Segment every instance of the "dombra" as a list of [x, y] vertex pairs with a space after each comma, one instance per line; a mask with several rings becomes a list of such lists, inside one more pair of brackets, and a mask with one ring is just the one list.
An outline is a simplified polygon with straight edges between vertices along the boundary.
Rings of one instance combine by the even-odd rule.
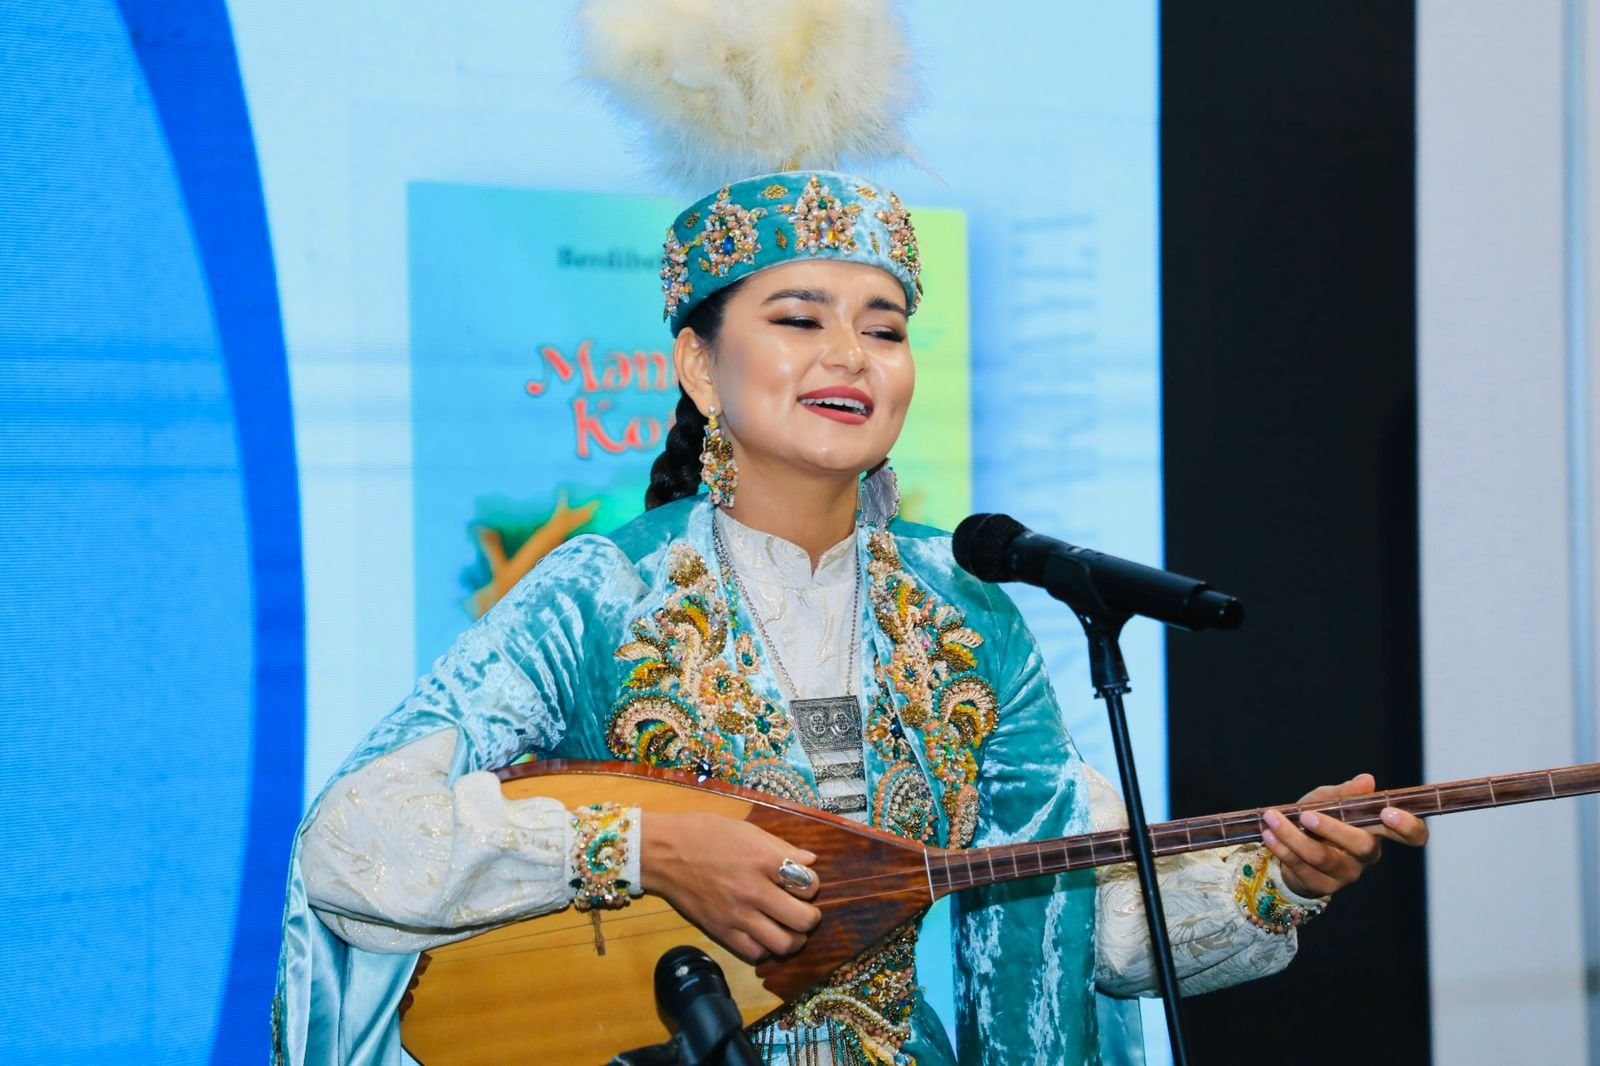
[[[571, 808], [605, 801], [662, 812], [707, 812], [745, 820], [818, 855], [822, 920], [799, 953], [750, 965], [732, 954], [655, 897], [646, 894], [620, 910], [580, 913], [571, 908], [516, 922], [422, 954], [400, 1010], [402, 1044], [424, 1066], [482, 1066], [527, 1060], [533, 1047], [540, 1061], [604, 1063], [623, 1050], [667, 1041], [671, 1033], [653, 1005], [653, 973], [658, 958], [670, 948], [687, 944], [703, 949], [722, 967], [746, 1025], [755, 1028], [950, 891], [1132, 860], [1129, 833], [1121, 830], [968, 850], [930, 848], [844, 819], [739, 787], [636, 764], [551, 760], [499, 770], [506, 798], [553, 797]], [[1276, 808], [1291, 818], [1302, 811], [1328, 811], [1352, 825], [1375, 825], [1384, 807], [1397, 807], [1422, 817], [1600, 792], [1600, 763], [1372, 793], [1368, 796]], [[1149, 828], [1157, 856], [1260, 841], [1262, 808], [1155, 824]]]

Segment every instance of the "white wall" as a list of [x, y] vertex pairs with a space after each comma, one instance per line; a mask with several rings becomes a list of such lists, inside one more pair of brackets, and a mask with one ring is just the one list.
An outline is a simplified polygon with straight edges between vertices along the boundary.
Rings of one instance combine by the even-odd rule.
[[[1597, 496], [1594, 413], [1600, 410], [1594, 286], [1569, 295], [1572, 233], [1592, 264], [1600, 259], [1583, 215], [1600, 218], [1600, 165], [1568, 154], [1563, 122], [1586, 111], [1589, 153], [1598, 145], [1600, 62], [1589, 60], [1587, 92], [1568, 95], [1585, 62], [1570, 63], [1565, 26], [1586, 0], [1421, 0], [1418, 6], [1419, 427], [1426, 774], [1434, 781], [1586, 761], [1596, 711], [1583, 680], [1597, 653], [1592, 638], [1575, 641], [1598, 590], [1573, 578], [1599, 570], [1593, 538], [1573, 549], [1587, 499]], [[1600, 892], [1594, 868], [1580, 859], [1580, 834], [1600, 845], [1578, 802], [1564, 801], [1438, 819], [1428, 861], [1429, 926], [1435, 1061], [1442, 1064], [1600, 1063], [1600, 1026], [1586, 1020], [1584, 915]], [[1573, 321], [1588, 328], [1576, 370], [1568, 355]], [[1569, 385], [1587, 371], [1590, 396], [1573, 403]], [[1583, 179], [1575, 202], [1563, 195], [1569, 173]], [[1569, 54], [1596, 55], [1593, 17], [1586, 46]]]

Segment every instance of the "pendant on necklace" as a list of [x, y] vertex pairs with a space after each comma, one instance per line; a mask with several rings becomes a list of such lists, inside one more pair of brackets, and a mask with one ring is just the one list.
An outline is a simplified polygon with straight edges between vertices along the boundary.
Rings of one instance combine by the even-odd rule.
[[[811, 763], [823, 810], [846, 815], [867, 810], [864, 769], [862, 718], [859, 699], [853, 695], [792, 701], [789, 709], [800, 735], [802, 745]], [[826, 782], [838, 782], [842, 784], [823, 789]]]

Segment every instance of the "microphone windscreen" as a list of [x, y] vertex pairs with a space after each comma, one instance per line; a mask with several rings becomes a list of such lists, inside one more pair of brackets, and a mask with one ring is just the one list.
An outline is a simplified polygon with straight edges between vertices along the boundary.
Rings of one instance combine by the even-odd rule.
[[1008, 514], [979, 514], [969, 516], [960, 523], [954, 533], [952, 543], [953, 554], [958, 565], [981, 580], [992, 582], [1008, 581], [1014, 578], [1008, 559], [1010, 547], [1018, 535], [1025, 533], [1027, 528]]
[[654, 982], [657, 1004], [661, 1011], [675, 1023], [681, 1024], [686, 1010], [696, 998], [706, 995], [727, 996], [729, 992], [724, 974], [716, 962], [700, 949], [685, 945], [670, 949], [659, 958], [654, 975]]

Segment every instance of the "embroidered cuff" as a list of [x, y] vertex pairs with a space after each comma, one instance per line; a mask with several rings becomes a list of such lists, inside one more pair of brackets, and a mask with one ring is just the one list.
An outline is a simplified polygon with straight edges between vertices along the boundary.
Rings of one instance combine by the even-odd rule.
[[1285, 882], [1282, 876], [1279, 860], [1268, 852], [1268, 879], [1275, 886], [1280, 899], [1289, 904], [1314, 909], [1318, 915], [1323, 911], [1331, 900], [1331, 896], [1313, 897], [1304, 897], [1294, 892]]
[[570, 885], [574, 891], [573, 905], [580, 911], [596, 908], [617, 908], [627, 905], [638, 892], [637, 832], [638, 813], [636, 808], [625, 808], [615, 804], [599, 804], [572, 810], [571, 817]]
[[1267, 848], [1243, 849], [1233, 858], [1235, 897], [1250, 922], [1271, 933], [1284, 934], [1321, 914], [1327, 905], [1327, 897], [1313, 900], [1299, 896], [1283, 885], [1279, 866]]

